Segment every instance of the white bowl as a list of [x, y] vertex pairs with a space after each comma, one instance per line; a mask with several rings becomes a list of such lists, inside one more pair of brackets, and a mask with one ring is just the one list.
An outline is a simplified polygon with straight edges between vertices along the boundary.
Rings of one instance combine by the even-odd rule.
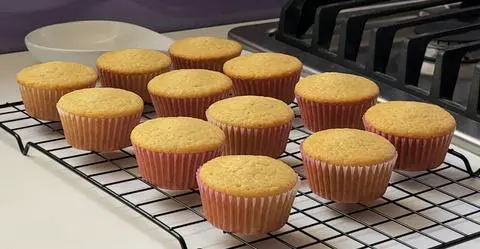
[[79, 21], [56, 24], [42, 27], [29, 33], [25, 38], [25, 44], [32, 55], [42, 62], [58, 60], [75, 62], [84, 64], [95, 67], [95, 62], [98, 56], [107, 51], [126, 48], [146, 48], [166, 51], [172, 42], [172, 40], [166, 37], [146, 28], [128, 23], [112, 21]]

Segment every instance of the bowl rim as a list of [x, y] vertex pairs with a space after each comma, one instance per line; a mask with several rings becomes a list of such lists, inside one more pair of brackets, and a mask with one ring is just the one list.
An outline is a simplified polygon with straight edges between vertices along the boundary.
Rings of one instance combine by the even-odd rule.
[[61, 52], [107, 52], [111, 50], [105, 49], [77, 49], [59, 48], [37, 44], [32, 42], [31, 39], [34, 34], [39, 32], [43, 29], [54, 26], [70, 24], [77, 23], [95, 23], [93, 22], [102, 23], [111, 23], [120, 24], [126, 26], [132, 26], [138, 29], [140, 29], [154, 33], [156, 32], [145, 27], [130, 23], [126, 22], [117, 21], [109, 20], [82, 20], [80, 21], [64, 22], [47, 25], [38, 28], [30, 32], [24, 37], [24, 41], [27, 48], [30, 46], [32, 47], [49, 50]]

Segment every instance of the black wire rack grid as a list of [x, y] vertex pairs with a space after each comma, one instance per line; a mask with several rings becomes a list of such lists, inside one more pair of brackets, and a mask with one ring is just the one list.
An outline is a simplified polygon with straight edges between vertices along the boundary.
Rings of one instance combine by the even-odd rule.
[[[397, 171], [393, 173], [386, 193], [382, 198], [372, 203], [364, 203], [344, 205], [323, 199], [312, 193], [305, 180], [299, 145], [311, 133], [302, 126], [296, 103], [291, 105], [296, 115], [285, 153], [279, 158], [294, 168], [301, 177], [302, 183], [293, 206], [288, 223], [279, 231], [257, 236], [246, 236], [230, 233], [225, 233], [212, 227], [203, 216], [198, 190], [193, 189], [186, 191], [171, 191], [157, 188], [145, 181], [139, 176], [134, 154], [131, 147], [114, 152], [104, 153], [76, 150], [67, 144], [59, 122], [43, 121], [31, 117], [26, 113], [22, 101], [0, 105], [0, 127], [15, 138], [22, 154], [27, 155], [31, 147], [39, 151], [97, 187], [157, 225], [175, 238], [182, 249], [195, 248], [340, 248], [445, 248], [480, 237], [480, 184], [479, 171], [473, 171], [467, 158], [457, 151], [450, 149], [444, 164], [433, 170], [413, 173]], [[155, 117], [154, 109], [149, 105], [145, 106], [144, 120]]]

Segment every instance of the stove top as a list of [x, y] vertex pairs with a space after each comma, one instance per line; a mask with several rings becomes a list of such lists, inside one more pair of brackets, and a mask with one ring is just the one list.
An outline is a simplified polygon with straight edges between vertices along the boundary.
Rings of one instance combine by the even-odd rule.
[[381, 89], [381, 100], [413, 100], [433, 103], [444, 107], [453, 114], [457, 122], [454, 143], [480, 155], [480, 64], [476, 64], [480, 61], [480, 1], [429, 0], [423, 1], [401, 1], [361, 0], [339, 1], [291, 0], [282, 8], [281, 21], [235, 28], [229, 32], [229, 37], [242, 43], [249, 49], [259, 51], [275, 51], [289, 54], [297, 57], [305, 64], [304, 75], [320, 72], [335, 71], [359, 74], [367, 77], [377, 82]]

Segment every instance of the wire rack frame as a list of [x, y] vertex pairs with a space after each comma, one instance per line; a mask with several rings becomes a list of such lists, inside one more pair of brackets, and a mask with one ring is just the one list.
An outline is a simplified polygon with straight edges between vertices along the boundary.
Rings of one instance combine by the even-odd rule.
[[[466, 157], [453, 149], [449, 150], [448, 158], [455, 162], [446, 162], [436, 169], [415, 173], [395, 171], [384, 196], [375, 202], [344, 205], [323, 199], [311, 192], [305, 179], [299, 145], [311, 133], [305, 129], [299, 118], [297, 104], [291, 105], [296, 115], [286, 150], [280, 159], [291, 165], [301, 177], [302, 185], [299, 190], [287, 224], [279, 231], [259, 236], [247, 236], [231, 233], [223, 233], [211, 227], [203, 216], [198, 191], [194, 189], [186, 191], [170, 191], [157, 188], [145, 181], [139, 175], [131, 147], [112, 153], [87, 152], [74, 149], [65, 142], [60, 122], [44, 121], [31, 117], [26, 113], [22, 101], [0, 105], [0, 127], [14, 137], [22, 154], [27, 155], [31, 147], [39, 151], [126, 205], [170, 234], [177, 240], [181, 248], [201, 248], [201, 246], [189, 244], [186, 230], [202, 233], [206, 230], [216, 238], [221, 237], [216, 248], [398, 248], [445, 248], [480, 237], [480, 184], [479, 171], [474, 172]], [[154, 109], [149, 105], [145, 105], [144, 119], [149, 119], [155, 117]], [[31, 129], [42, 130], [32, 137], [31, 132], [23, 132]]]

